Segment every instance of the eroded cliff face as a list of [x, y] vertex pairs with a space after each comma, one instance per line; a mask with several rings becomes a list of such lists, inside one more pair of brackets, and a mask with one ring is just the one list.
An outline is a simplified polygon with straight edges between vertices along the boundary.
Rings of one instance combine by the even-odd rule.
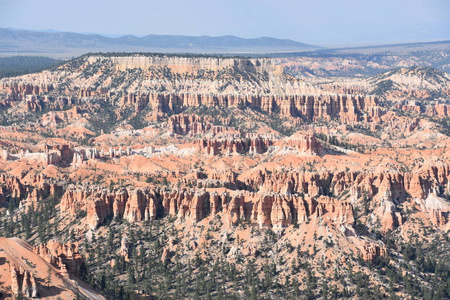
[[38, 297], [38, 289], [34, 275], [28, 270], [23, 270], [20, 266], [19, 268], [13, 265], [11, 268], [11, 293], [17, 297], [20, 295], [27, 297], [35, 298]]
[[141, 97], [138, 104], [131, 102], [141, 108], [147, 105], [160, 114], [170, 114], [182, 112], [185, 108], [204, 106], [209, 107], [232, 108], [250, 108], [269, 113], [274, 113], [289, 117], [300, 118], [307, 121], [316, 121], [320, 119], [329, 120], [337, 119], [345, 123], [349, 123], [364, 120], [368, 121], [377, 120], [382, 114], [382, 110], [377, 105], [377, 98], [373, 96], [333, 95], [326, 96], [320, 95], [246, 95], [206, 94], [182, 93], [178, 94], [160, 93]]
[[[261, 169], [237, 176], [233, 173], [211, 173], [211, 179], [233, 188], [243, 188], [260, 192], [252, 196], [247, 193], [232, 192], [229, 196], [221, 196], [204, 192], [200, 195], [193, 191], [179, 190], [172, 192], [144, 188], [135, 190], [123, 189], [112, 191], [103, 188], [82, 186], [69, 186], [62, 197], [61, 206], [62, 211], [69, 211], [74, 215], [81, 210], [87, 211], [88, 223], [94, 228], [112, 218], [123, 218], [131, 222], [153, 220], [164, 213], [185, 218], [191, 218], [197, 222], [210, 213], [217, 214], [226, 206], [230, 225], [241, 219], [249, 218], [257, 224], [276, 227], [290, 225], [293, 221], [306, 221], [315, 211], [317, 198], [321, 195], [341, 195], [346, 193], [353, 204], [362, 199], [367, 199], [369, 206], [381, 221], [383, 231], [392, 230], [403, 223], [403, 216], [397, 206], [409, 198], [423, 204], [420, 208], [429, 215], [433, 223], [444, 228], [448, 222], [448, 212], [445, 206], [425, 204], [434, 203], [429, 196], [435, 193], [442, 195], [450, 193], [449, 186], [450, 169], [446, 163], [434, 166], [419, 167], [414, 173], [376, 173], [342, 172], [338, 173], [324, 172], [272, 171]], [[21, 177], [26, 181], [25, 185], [20, 178], [3, 174], [1, 180], [4, 184], [2, 189], [3, 201], [10, 197], [22, 199], [21, 206], [36, 208], [40, 200], [60, 194], [64, 191], [62, 182], [58, 183], [42, 175], [30, 177], [25, 172]], [[200, 146], [207, 155], [263, 153], [279, 141], [257, 137], [243, 140], [201, 141]], [[296, 146], [299, 153], [320, 154], [323, 150], [312, 135], [297, 136], [288, 140], [288, 146]], [[73, 159], [66, 162], [75, 168], [84, 160], [74, 155], [69, 148], [62, 147], [62, 160]], [[76, 152], [92, 158], [101, 158], [102, 153], [89, 149]], [[201, 174], [197, 179], [207, 185], [207, 181], [201, 179]], [[244, 213], [243, 209], [248, 206], [251, 210]], [[233, 204], [225, 205], [231, 197]], [[104, 153], [105, 157], [110, 157], [110, 153]], [[125, 150], [122, 155], [128, 155]]]
[[[335, 174], [327, 172], [321, 174], [308, 172], [260, 172], [249, 175], [252, 179], [228, 177], [231, 184], [260, 192], [231, 191], [220, 193], [197, 189], [176, 189], [168, 192], [160, 189], [123, 189], [110, 192], [84, 186], [69, 186], [62, 198], [61, 207], [63, 212], [69, 211], [73, 216], [80, 210], [86, 210], [88, 223], [92, 228], [96, 228], [106, 220], [114, 218], [123, 218], [130, 222], [150, 221], [165, 215], [176, 216], [182, 220], [190, 219], [198, 223], [208, 216], [220, 215], [228, 225], [232, 226], [243, 220], [249, 220], [260, 227], [280, 228], [314, 219], [326, 220], [335, 226], [351, 225], [355, 222], [353, 212], [358, 202], [363, 202], [366, 210], [372, 211], [380, 224], [380, 230], [388, 232], [403, 224], [405, 213], [402, 204], [411, 209], [415, 207], [425, 212], [433, 223], [442, 228], [447, 228], [448, 220], [448, 207], [443, 200], [437, 200], [434, 191], [447, 194], [450, 174], [447, 164], [429, 168], [422, 168], [413, 176], [397, 173], [368, 173], [344, 172]], [[323, 195], [337, 195], [346, 201]]]
[[169, 69], [174, 73], [181, 74], [185, 73], [196, 74], [205, 69], [216, 72], [226, 69], [235, 69], [240, 71], [256, 73], [272, 73], [280, 75], [284, 71], [280, 65], [276, 65], [274, 61], [269, 59], [243, 59], [229, 58], [207, 57], [170, 57], [164, 56], [142, 57], [138, 56], [132, 57], [117, 57], [107, 58], [99, 56], [88, 57], [88, 65], [94, 65], [99, 63], [103, 65], [111, 63], [119, 70], [123, 70], [139, 68], [145, 70], [155, 67], [165, 67]]
[[[448, 103], [443, 100], [402, 100], [391, 92], [392, 99], [368, 94], [372, 85], [363, 80], [311, 78], [307, 81], [287, 75], [270, 59], [147, 56], [137, 55], [128, 57], [95, 55], [79, 58], [51, 71], [0, 80], [0, 108], [8, 117], [0, 128], [0, 190], [0, 229], [9, 234], [16, 232], [38, 244], [33, 250], [59, 273], [69, 277], [78, 273], [83, 250], [96, 252], [93, 258], [121, 273], [115, 279], [123, 282], [125, 261], [133, 265], [138, 257], [172, 268], [178, 261], [186, 268], [214, 259], [239, 266], [244, 261], [252, 261], [266, 275], [265, 264], [273, 261], [276, 276], [297, 276], [307, 263], [318, 272], [347, 274], [345, 268], [376, 274], [373, 268], [388, 266], [385, 257], [393, 259], [389, 266], [401, 265], [403, 241], [414, 237], [439, 239], [450, 231], [450, 182], [448, 122]], [[55, 233], [28, 227], [24, 218], [34, 213], [47, 217]], [[30, 283], [24, 289], [20, 280], [15, 280], [18, 290], [29, 291]], [[4, 224], [11, 221], [21, 224], [20, 229]], [[18, 270], [14, 278], [29, 276]], [[40, 226], [31, 218], [34, 228]]]
[[64, 189], [62, 183], [48, 178], [44, 175], [31, 176], [25, 172], [19, 177], [3, 174], [0, 177], [0, 183], [2, 186], [0, 190], [0, 202], [6, 203], [7, 202], [16, 201], [20, 206], [26, 210], [32, 206], [36, 208], [41, 200], [50, 197], [57, 197], [63, 194]]
[[66, 244], [62, 244], [56, 241], [49, 241], [48, 243], [39, 245], [34, 247], [33, 251], [47, 262], [52, 265], [58, 268], [60, 273], [67, 276], [70, 274], [79, 275], [81, 266], [84, 260], [80, 253], [79, 254], [78, 245], [71, 243]]
[[32, 299], [43, 299], [60, 297], [63, 299], [72, 299], [78, 296], [99, 299], [104, 299], [104, 297], [98, 293], [77, 277], [80, 266], [83, 260], [76, 245], [72, 244], [63, 244], [53, 241], [33, 247], [24, 241], [17, 238], [8, 238], [0, 237], [0, 271], [2, 275], [2, 279], [0, 285], [3, 299], [23, 299], [24, 297]]
[[[377, 98], [351, 94], [334, 94], [283, 73], [283, 67], [270, 59], [259, 59], [184, 57], [149, 56], [114, 57], [91, 56], [72, 61], [56, 70], [38, 75], [33, 75], [1, 80], [1, 91], [7, 95], [3, 102], [4, 107], [14, 106], [16, 102], [26, 99], [26, 105], [23, 109], [29, 111], [41, 111], [45, 108], [58, 107], [54, 100], [62, 94], [71, 100], [63, 101], [64, 105], [73, 105], [74, 97], [79, 99], [92, 97], [103, 98], [110, 102], [134, 108], [137, 113], [149, 108], [157, 115], [180, 113], [190, 107], [249, 108], [269, 113], [274, 113], [284, 116], [298, 118], [308, 121], [339, 119], [343, 122], [367, 121], [376, 120], [381, 116]], [[53, 101], [51, 95], [58, 91]], [[50, 95], [44, 99], [43, 95]]]
[[[68, 211], [74, 214], [79, 210], [86, 210], [88, 223], [94, 229], [105, 220], [121, 216], [129, 222], [136, 222], [154, 220], [157, 216], [161, 217], [165, 214], [175, 216], [183, 220], [189, 219], [195, 222], [200, 222], [206, 217], [220, 215], [229, 226], [234, 226], [240, 221], [249, 220], [260, 227], [273, 228], [283, 228], [297, 222], [304, 222], [311, 218], [317, 219], [325, 216], [327, 220], [337, 226], [342, 224], [353, 225], [352, 207], [350, 203], [343, 203], [329, 197], [314, 198], [279, 194], [255, 193], [247, 192], [211, 193], [204, 190], [180, 190], [168, 191], [141, 189], [128, 192], [122, 191], [107, 194], [91, 192], [88, 187], [69, 187], [66, 192], [61, 202], [61, 208], [64, 212]], [[125, 209], [121, 215], [120, 208], [124, 205]]]

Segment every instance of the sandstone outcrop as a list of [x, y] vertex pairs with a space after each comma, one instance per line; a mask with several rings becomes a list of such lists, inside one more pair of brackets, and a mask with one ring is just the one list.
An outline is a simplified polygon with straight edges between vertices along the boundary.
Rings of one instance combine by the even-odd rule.
[[62, 274], [70, 274], [79, 275], [80, 267], [84, 260], [78, 250], [78, 245], [73, 243], [62, 244], [56, 241], [50, 241], [46, 244], [41, 244], [34, 247], [34, 252], [41, 257], [46, 261], [59, 269]]
[[[364, 198], [380, 220], [384, 231], [390, 230], [402, 224], [404, 219], [397, 205], [409, 195], [417, 199], [423, 199], [429, 196], [432, 191], [437, 190], [441, 193], [448, 193], [449, 169], [446, 164], [434, 167], [421, 169], [414, 175], [398, 173], [365, 173], [349, 172], [333, 173], [327, 172], [321, 173], [292, 171], [288, 172], [271, 172], [260, 170], [249, 178], [230, 173], [224, 177], [212, 177], [228, 182], [230, 187], [242, 187], [261, 191], [257, 194], [237, 192], [222, 195], [198, 190], [173, 189], [172, 191], [163, 191], [159, 189], [123, 189], [111, 192], [104, 189], [76, 186], [69, 187], [62, 198], [61, 209], [75, 214], [79, 210], [86, 210], [88, 222], [94, 228], [108, 219], [122, 217], [131, 222], [153, 220], [159, 216], [170, 214], [184, 219], [189, 218], [198, 222], [210, 214], [218, 214], [222, 210], [230, 224], [248, 219], [260, 226], [284, 227], [296, 221], [301, 222], [316, 214], [319, 219], [331, 211], [333, 215], [332, 221], [337, 224], [353, 224], [352, 206]], [[350, 202], [333, 200], [322, 195], [340, 195], [348, 192]], [[438, 223], [443, 226], [448, 222], [446, 217], [442, 217]]]
[[426, 199], [420, 204], [422, 210], [428, 214], [432, 223], [440, 227], [444, 227], [449, 224], [450, 210], [450, 204], [443, 198], [437, 196], [433, 193], [430, 193]]
[[263, 153], [267, 151], [269, 146], [273, 144], [273, 140], [266, 139], [259, 137], [252, 138], [244, 138], [222, 139], [217, 139], [199, 140], [198, 143], [200, 150], [206, 154], [212, 155], [225, 154], [229, 155], [234, 153], [238, 153], [242, 154], [246, 153], [253, 154], [259, 153]]
[[124, 256], [125, 261], [129, 261], [130, 251], [131, 247], [131, 243], [129, 241], [128, 237], [124, 236], [121, 241], [121, 245], [119, 251], [119, 256], [120, 254], [123, 258]]
[[188, 219], [198, 222], [210, 215], [222, 214], [231, 226], [242, 220], [249, 220], [262, 227], [283, 228], [295, 222], [302, 222], [313, 216], [319, 219], [332, 222], [338, 225], [345, 224], [353, 224], [352, 206], [346, 202], [341, 202], [328, 197], [310, 198], [304, 198], [296, 196], [287, 196], [279, 194], [237, 193], [220, 195], [203, 191], [176, 190], [171, 192], [144, 190], [123, 191], [109, 194], [99, 191], [92, 191], [87, 188], [68, 188], [61, 202], [61, 209], [75, 214], [77, 210], [86, 209], [88, 222], [94, 229], [106, 219], [121, 216], [131, 222], [135, 222], [155, 219], [159, 211], [179, 217], [181, 220]]
[[[83, 60], [76, 70], [72, 70], [72, 74], [84, 74], [100, 65], [109, 65], [109, 75], [119, 73], [125, 74], [134, 70], [140, 69], [139, 84], [127, 76], [121, 82], [113, 83], [109, 81], [102, 82], [97, 88], [92, 88], [84, 76], [73, 78], [63, 70], [72, 68], [70, 63], [48, 74], [36, 86], [32, 77], [25, 79], [5, 79], [0, 82], [0, 90], [9, 95], [5, 103], [27, 99], [26, 106], [28, 111], [36, 111], [51, 108], [76, 105], [78, 99], [93, 97], [99, 97], [111, 102], [115, 102], [110, 91], [123, 89], [119, 102], [121, 106], [132, 106], [137, 114], [148, 107], [156, 114], [162, 115], [179, 113], [190, 107], [227, 108], [249, 108], [259, 111], [311, 121], [336, 119], [346, 123], [361, 121], [377, 121], [382, 113], [377, 97], [357, 95], [352, 93], [338, 94], [332, 93], [284, 74], [282, 66], [276, 64], [275, 60], [265, 59], [159, 57], [155, 56], [113, 57], [92, 56]], [[186, 133], [187, 126], [193, 126], [193, 132], [204, 130], [197, 121], [189, 125], [185, 120], [172, 120], [172, 130]], [[58, 87], [62, 83], [66, 86], [64, 97]], [[275, 85], [270, 81], [274, 78], [279, 78], [280, 84]], [[179, 121], [181, 127], [175, 126]], [[57, 89], [59, 94], [53, 95]]]
[[385, 246], [383, 245], [372, 243], [365, 241], [364, 241], [362, 247], [361, 245], [360, 250], [362, 254], [362, 258], [366, 261], [373, 262], [375, 258], [379, 257], [383, 257], [386, 255], [387, 251]]
[[[178, 262], [183, 269], [189, 263], [200, 265], [215, 249], [218, 258], [240, 268], [245, 257], [251, 258], [258, 270], [267, 262], [274, 265], [274, 274], [296, 276], [307, 271], [305, 266], [295, 273], [296, 265], [310, 266], [312, 271], [334, 271], [342, 276], [358, 255], [367, 262], [357, 269], [370, 275], [370, 265], [379, 263], [378, 258], [387, 255], [388, 250], [379, 237], [388, 234], [400, 248], [398, 236], [423, 235], [422, 226], [435, 240], [450, 230], [450, 181], [448, 123], [449, 112], [447, 75], [435, 73], [442, 83], [429, 81], [430, 70], [396, 70], [371, 78], [297, 78], [285, 73], [277, 63], [281, 61], [292, 71], [301, 66], [317, 71], [309, 57], [282, 60], [134, 54], [129, 56], [96, 54], [80, 57], [48, 71], [0, 80], [0, 108], [4, 111], [0, 133], [0, 201], [2, 213], [1, 231], [19, 231], [18, 226], [6, 228], [5, 221], [21, 222], [28, 212], [56, 203], [48, 222], [58, 228], [53, 236], [67, 240], [59, 231], [66, 225], [71, 226], [71, 238], [100, 246], [109, 225], [115, 251], [106, 251], [114, 272], [124, 267], [123, 261], [136, 262], [135, 275], [143, 279], [139, 259], [143, 254], [170, 269]], [[43, 271], [49, 266], [58, 274], [51, 279], [69, 282], [62, 274], [74, 280], [83, 260], [76, 244], [52, 241], [35, 247], [34, 252], [44, 259], [34, 259]], [[11, 274], [14, 292], [31, 295], [44, 277], [33, 272], [33, 265], [9, 255], [16, 266]], [[389, 253], [396, 266], [403, 253], [389, 245]], [[358, 66], [350, 65], [354, 58], [348, 58], [340, 67], [359, 72]], [[335, 72], [336, 62], [321, 68], [325, 72]], [[339, 293], [349, 292], [354, 294], [353, 287], [340, 287]], [[145, 232], [145, 237], [136, 239], [136, 228]], [[124, 281], [123, 273], [114, 275], [112, 280]], [[41, 238], [32, 227], [31, 239]], [[397, 296], [403, 297], [402, 290], [395, 286]], [[415, 266], [410, 271], [423, 278]], [[149, 297], [156, 290], [150, 285]], [[383, 278], [381, 273], [371, 279]]]
[[44, 299], [51, 298], [73, 299], [79, 296], [94, 299], [105, 299], [99, 294], [76, 276], [82, 259], [77, 246], [73, 244], [63, 244], [54, 241], [34, 247], [24, 241], [17, 238], [8, 238], [0, 237], [0, 272], [2, 275], [1, 285], [2, 299], [36, 299], [40, 298]]
[[11, 269], [11, 290], [13, 295], [17, 296], [22, 295], [28, 297], [34, 298], [38, 297], [38, 287], [34, 275], [27, 270], [22, 269], [21, 267], [18, 268], [12, 264]]

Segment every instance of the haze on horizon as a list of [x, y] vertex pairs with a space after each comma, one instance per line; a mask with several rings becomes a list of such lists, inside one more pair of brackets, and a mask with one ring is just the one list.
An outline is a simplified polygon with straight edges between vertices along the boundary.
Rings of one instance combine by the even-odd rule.
[[26, 0], [0, 0], [0, 27], [17, 28], [29, 30], [50, 30], [84, 33], [96, 33], [115, 36], [130, 34], [140, 36], [150, 34], [162, 34], [198, 36], [207, 35], [212, 36], [233, 35], [245, 38], [251, 38], [265, 36], [290, 39], [304, 43], [328, 46], [360, 45], [429, 41], [450, 39], [450, 2], [446, 0], [382, 0], [372, 1], [344, 0], [340, 1], [326, 0], [309, 1], [281, 0], [277, 1], [265, 0], [226, 0], [210, 1], [204, 0], [182, 1], [177, 0], [155, 1], [144, 1], [132, 0], [126, 1], [110, 0], [88, 1], [90, 0], [68, 1], [44, 0], [40, 1]]

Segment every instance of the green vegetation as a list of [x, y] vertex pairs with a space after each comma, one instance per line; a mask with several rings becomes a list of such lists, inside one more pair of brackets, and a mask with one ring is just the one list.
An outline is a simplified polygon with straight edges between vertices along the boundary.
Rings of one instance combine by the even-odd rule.
[[382, 95], [393, 88], [394, 86], [394, 84], [392, 80], [388, 79], [386, 80], [380, 81], [372, 91], [370, 94], [378, 95]]
[[38, 207], [30, 206], [26, 213], [22, 212], [18, 214], [14, 211], [18, 208], [18, 202], [15, 197], [10, 198], [10, 201], [14, 201], [17, 205], [9, 205], [10, 212], [8, 215], [0, 216], [0, 236], [11, 237], [20, 237], [33, 244], [44, 243], [48, 241], [51, 237], [59, 234], [57, 218], [57, 211], [55, 208], [60, 201], [63, 191], [59, 191], [57, 195], [48, 197], [38, 202]]
[[111, 102], [101, 99], [97, 99], [92, 102], [98, 105], [99, 109], [96, 113], [92, 114], [89, 120], [90, 122], [89, 129], [90, 129], [98, 134], [105, 133], [110, 133], [116, 125], [118, 121], [116, 115], [114, 111], [114, 107]]
[[[26, 212], [19, 213], [16, 209], [18, 200], [23, 200], [26, 195], [10, 197], [6, 200], [14, 203], [10, 208], [13, 213], [0, 215], [0, 236], [19, 237], [33, 244], [54, 240], [79, 242], [83, 253], [87, 253], [86, 261], [81, 268], [81, 277], [97, 289], [102, 291], [108, 299], [133, 299], [135, 294], [151, 295], [152, 299], [274, 299], [347, 299], [351, 298], [370, 299], [401, 299], [403, 294], [408, 299], [450, 299], [450, 240], [447, 235], [435, 232], [428, 241], [420, 241], [412, 235], [409, 242], [405, 242], [398, 231], [382, 235], [376, 230], [362, 226], [365, 217], [371, 214], [370, 198], [366, 195], [355, 213], [357, 221], [356, 227], [358, 234], [376, 238], [383, 241], [387, 249], [387, 254], [369, 261], [349, 257], [346, 264], [340, 264], [331, 275], [328, 271], [333, 262], [329, 258], [318, 259], [317, 253], [321, 250], [314, 245], [314, 252], [303, 252], [300, 247], [280, 243], [280, 236], [270, 229], [260, 229], [246, 220], [241, 220], [235, 229], [244, 230], [250, 226], [252, 235], [260, 238], [262, 242], [254, 257], [235, 255], [235, 260], [229, 260], [232, 244], [244, 242], [237, 236], [230, 235], [222, 246], [212, 236], [214, 231], [220, 230], [220, 218], [211, 218], [204, 244], [198, 249], [208, 249], [203, 252], [190, 251], [188, 244], [180, 244], [176, 251], [166, 251], [168, 244], [184, 243], [177, 238], [188, 233], [179, 231], [174, 223], [175, 217], [159, 213], [155, 221], [131, 224], [119, 217], [107, 222], [88, 240], [85, 235], [77, 236], [70, 227], [86, 216], [85, 211], [80, 211], [67, 227], [61, 230], [58, 225], [60, 221], [56, 208], [62, 191], [58, 195], [40, 200], [37, 208], [32, 207]], [[125, 255], [120, 255], [121, 241], [126, 237], [130, 243]], [[211, 203], [205, 200], [203, 212], [208, 216]], [[337, 247], [331, 239], [324, 242], [325, 248]], [[51, 277], [48, 273], [43, 283], [47, 286]], [[288, 260], [287, 252], [295, 255]], [[316, 241], [324, 238], [315, 236]], [[152, 182], [152, 176], [145, 181]]]
[[14, 56], [12, 57], [0, 57], [0, 78], [18, 76], [31, 73], [39, 72], [46, 69], [56, 66], [62, 63], [62, 61], [54, 59], [48, 57], [38, 56]]
[[188, 53], [168, 53], [146, 52], [90, 52], [79, 57], [89, 57], [93, 56], [110, 57], [128, 57], [132, 56], [153, 57], [182, 57], [203, 58], [247, 58], [249, 57], [233, 55], [225, 54], [210, 54]]
[[432, 119], [432, 121], [437, 123], [440, 124], [441, 128], [441, 133], [446, 135], [449, 136], [450, 136], [450, 118], [442, 118], [440, 119]]
[[85, 54], [71, 60], [66, 63], [66, 66], [72, 68], [77, 68], [84, 64], [89, 57], [97, 56], [106, 58], [111, 57], [130, 57], [134, 56], [139, 57], [171, 57], [204, 58], [250, 58], [246, 56], [231, 55], [229, 54], [207, 54], [185, 53], [164, 53], [142, 52], [90, 52]]
[[336, 136], [329, 136], [325, 134], [316, 132], [314, 134], [316, 138], [317, 138], [329, 143], [329, 144], [333, 145], [349, 150], [357, 151], [361, 153], [364, 153], [365, 146], [361, 145], [357, 145], [345, 142], [340, 141]]

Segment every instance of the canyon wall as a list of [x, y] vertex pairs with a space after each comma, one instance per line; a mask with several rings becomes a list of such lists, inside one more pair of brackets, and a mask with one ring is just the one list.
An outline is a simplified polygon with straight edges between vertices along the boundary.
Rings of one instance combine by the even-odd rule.
[[[448, 222], [449, 208], [438, 204], [434, 198], [426, 200], [431, 193], [450, 194], [450, 170], [447, 165], [437, 167], [425, 168], [415, 175], [395, 173], [367, 173], [345, 172], [334, 174], [327, 172], [321, 173], [299, 172], [285, 172], [269, 173], [261, 171], [247, 179], [238, 177], [234, 185], [245, 186], [248, 191], [231, 191], [220, 194], [200, 189], [176, 189], [169, 191], [148, 188], [132, 190], [124, 189], [112, 191], [84, 186], [69, 186], [61, 201], [61, 209], [75, 215], [79, 210], [86, 210], [88, 223], [94, 228], [109, 219], [121, 216], [131, 222], [150, 220], [170, 214], [183, 219], [189, 218], [197, 222], [209, 215], [221, 214], [231, 226], [240, 221], [248, 220], [260, 226], [280, 228], [313, 218], [321, 218], [326, 214], [333, 224], [353, 224], [353, 206], [362, 198], [366, 199], [368, 206], [381, 221], [381, 230], [386, 231], [391, 230], [403, 223], [404, 216], [398, 207], [399, 203], [405, 202], [412, 207], [417, 202], [437, 226], [445, 226]], [[345, 195], [345, 201], [336, 199], [331, 195]], [[260, 192], [250, 192], [256, 189]]]
[[[270, 59], [222, 58], [210, 57], [179, 57], [149, 56], [113, 57], [91, 56], [79, 62], [72, 61], [56, 70], [38, 75], [31, 74], [24, 77], [2, 79], [0, 83], [0, 91], [7, 96], [0, 100], [0, 105], [9, 107], [31, 95], [24, 109], [31, 111], [41, 111], [47, 108], [58, 106], [52, 102], [64, 95], [68, 100], [63, 103], [69, 106], [80, 99], [96, 98], [103, 99], [121, 107], [126, 106], [134, 107], [137, 113], [148, 107], [156, 114], [174, 114], [182, 112], [188, 108], [204, 106], [214, 108], [249, 108], [259, 111], [277, 114], [284, 117], [301, 118], [306, 121], [339, 119], [343, 122], [368, 121], [377, 121], [383, 112], [378, 106], [378, 99], [373, 96], [331, 93], [304, 81], [284, 74], [282, 67]], [[90, 78], [98, 74], [96, 87], [92, 86]], [[137, 69], [141, 70], [135, 75]]]

